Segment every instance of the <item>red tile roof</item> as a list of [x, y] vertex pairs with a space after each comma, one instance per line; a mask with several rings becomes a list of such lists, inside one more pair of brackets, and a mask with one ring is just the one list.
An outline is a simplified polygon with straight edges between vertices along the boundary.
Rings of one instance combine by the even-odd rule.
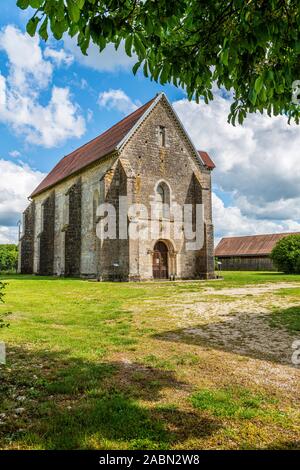
[[107, 130], [99, 136], [77, 149], [63, 158], [58, 163], [33, 192], [30, 197], [33, 197], [68, 177], [76, 173], [91, 164], [114, 151], [116, 147], [134, 126], [153, 102], [156, 99], [154, 98], [148, 102]]
[[198, 152], [204, 164], [208, 169], [213, 170], [215, 168], [215, 164], [214, 163], [210, 157], [207, 152], [199, 150], [198, 151]]
[[222, 238], [215, 250], [215, 256], [221, 257], [240, 256], [265, 256], [269, 255], [276, 244], [279, 240], [289, 235], [294, 234], [300, 234], [299, 232], [294, 232], [292, 233], [271, 234], [263, 235], [246, 236], [238, 237], [230, 237]]

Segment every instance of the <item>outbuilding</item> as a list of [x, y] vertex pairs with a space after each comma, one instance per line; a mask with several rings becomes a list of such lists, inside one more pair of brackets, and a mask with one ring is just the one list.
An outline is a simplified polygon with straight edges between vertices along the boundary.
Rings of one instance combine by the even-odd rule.
[[272, 271], [276, 270], [270, 257], [270, 255], [277, 242], [281, 239], [291, 234], [292, 233], [283, 233], [279, 234], [274, 234], [256, 235], [232, 237], [226, 237], [221, 239], [215, 250], [215, 256], [221, 264], [221, 270], [246, 271], [252, 270], [259, 271]]

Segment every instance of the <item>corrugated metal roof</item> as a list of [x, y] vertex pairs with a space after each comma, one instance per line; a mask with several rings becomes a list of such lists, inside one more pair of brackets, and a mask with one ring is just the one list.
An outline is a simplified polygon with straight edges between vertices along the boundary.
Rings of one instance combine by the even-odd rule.
[[222, 238], [217, 246], [215, 250], [215, 256], [221, 257], [238, 256], [264, 256], [269, 255], [276, 244], [279, 240], [291, 234], [300, 234], [300, 232], [291, 232], [289, 233], [274, 234], [258, 235], [248, 236], [234, 237], [230, 237]]
[[91, 164], [114, 151], [119, 143], [121, 142], [142, 116], [155, 100], [154, 98], [145, 104], [103, 133], [99, 136], [77, 149], [60, 160], [58, 163], [33, 192], [30, 197], [36, 196], [36, 195], [53, 186], [59, 182]]
[[213, 170], [215, 168], [215, 164], [214, 163], [210, 157], [207, 152], [199, 150], [198, 151], [198, 152], [203, 162], [208, 169]]

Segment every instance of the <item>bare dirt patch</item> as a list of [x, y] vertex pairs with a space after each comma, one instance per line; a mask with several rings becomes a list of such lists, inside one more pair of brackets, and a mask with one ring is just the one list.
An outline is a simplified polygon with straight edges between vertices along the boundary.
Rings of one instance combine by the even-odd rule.
[[266, 293], [271, 293], [278, 290], [286, 288], [300, 288], [300, 283], [286, 283], [282, 282], [280, 283], [276, 283], [264, 284], [252, 286], [239, 287], [235, 288], [226, 288], [218, 290], [211, 288], [204, 290], [204, 294], [225, 295], [235, 296], [246, 295], [258, 295]]
[[[289, 331], [283, 327], [272, 327], [270, 321], [270, 314], [277, 308], [285, 309], [296, 305], [295, 298], [291, 299], [277, 295], [278, 290], [288, 288], [299, 288], [299, 283], [277, 283], [234, 288], [226, 288], [218, 290], [210, 288], [204, 289], [198, 292], [180, 293], [175, 296], [164, 304], [164, 324], [169, 326], [156, 336], [160, 340], [199, 346], [203, 349], [210, 348], [217, 351], [224, 351], [228, 361], [228, 354], [233, 353], [232, 362], [239, 361], [238, 366], [239, 370], [238, 375], [242, 375], [258, 385], [273, 386], [280, 389], [298, 389], [300, 381], [300, 368], [293, 365], [291, 360], [293, 340], [300, 338], [298, 333]], [[150, 319], [152, 310], [161, 305], [161, 300], [153, 299], [147, 302], [147, 308]], [[159, 321], [156, 314], [152, 319], [153, 325]], [[240, 362], [238, 357], [246, 359]]]

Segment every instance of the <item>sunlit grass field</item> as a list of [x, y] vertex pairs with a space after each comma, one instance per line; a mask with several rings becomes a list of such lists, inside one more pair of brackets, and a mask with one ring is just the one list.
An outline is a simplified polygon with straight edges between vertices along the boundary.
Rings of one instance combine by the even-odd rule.
[[[235, 335], [236, 323], [231, 319], [238, 316], [242, 306], [242, 314], [247, 314], [247, 325], [251, 322], [252, 306], [269, 310], [258, 318], [269, 332], [284, 341], [300, 340], [300, 277], [274, 273], [226, 272], [223, 280], [204, 282], [100, 283], [80, 280], [11, 275], [2, 277], [7, 282], [5, 304], [0, 306], [0, 313], [9, 312], [9, 327], [0, 329], [0, 340], [5, 342], [7, 350], [7, 364], [0, 366], [0, 449], [194, 449], [300, 448], [299, 388], [300, 366], [281, 362], [280, 352], [270, 357], [254, 347], [244, 351], [238, 343], [222, 343], [221, 339], [186, 335], [186, 329], [196, 325], [204, 334], [209, 326], [213, 333], [225, 320]], [[227, 307], [238, 302], [238, 308], [225, 319], [217, 319], [208, 312], [217, 305]], [[255, 286], [275, 286], [261, 294], [250, 291]], [[234, 289], [249, 288], [249, 292], [237, 293]], [[253, 313], [253, 323], [259, 316]]]

